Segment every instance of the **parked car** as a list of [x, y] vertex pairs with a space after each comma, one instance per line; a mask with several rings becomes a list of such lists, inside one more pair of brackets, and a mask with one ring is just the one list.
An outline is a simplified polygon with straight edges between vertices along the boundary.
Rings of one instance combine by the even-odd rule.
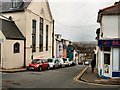
[[73, 66], [77, 64], [73, 61], [70, 61], [70, 65]]
[[78, 65], [83, 65], [83, 60], [78, 59], [80, 60], [78, 60]]
[[84, 65], [90, 65], [92, 60], [93, 59], [86, 59], [86, 62], [85, 60]]
[[70, 66], [70, 63], [69, 58], [63, 58], [63, 59], [65, 66]]
[[50, 69], [60, 68], [59, 67], [59, 61], [57, 59], [53, 58], [49, 58], [48, 61]]
[[90, 61], [86, 61], [85, 60], [84, 65], [89, 65], [90, 63]]
[[27, 70], [33, 69], [31, 70], [37, 70], [42, 71], [44, 69], [49, 69], [49, 64], [46, 59], [36, 59], [32, 60], [32, 62], [27, 66]]
[[62, 58], [56, 58], [59, 62], [59, 67], [65, 67], [65, 64]]
[[89, 62], [87, 61], [86, 60], [84, 64], [86, 65], [89, 65]]

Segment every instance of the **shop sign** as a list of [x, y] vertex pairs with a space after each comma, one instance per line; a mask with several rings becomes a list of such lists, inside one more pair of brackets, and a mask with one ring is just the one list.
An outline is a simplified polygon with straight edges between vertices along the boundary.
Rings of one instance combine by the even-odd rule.
[[98, 40], [98, 46], [101, 47], [120, 47], [120, 40]]

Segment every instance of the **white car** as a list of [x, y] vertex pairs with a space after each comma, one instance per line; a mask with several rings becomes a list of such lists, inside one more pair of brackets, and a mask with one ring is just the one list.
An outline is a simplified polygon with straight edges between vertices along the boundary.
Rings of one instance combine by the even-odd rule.
[[69, 58], [63, 58], [63, 59], [65, 66], [70, 66], [70, 63]]
[[50, 69], [54, 69], [59, 67], [59, 61], [57, 59], [53, 58], [49, 58], [48, 60], [49, 66]]
[[72, 66], [76, 64], [75, 63], [74, 61], [70, 61], [70, 65]]
[[89, 61], [85, 61], [84, 65], [85, 63], [85, 65], [89, 65]]
[[65, 67], [65, 64], [62, 58], [56, 58], [59, 62], [59, 67]]

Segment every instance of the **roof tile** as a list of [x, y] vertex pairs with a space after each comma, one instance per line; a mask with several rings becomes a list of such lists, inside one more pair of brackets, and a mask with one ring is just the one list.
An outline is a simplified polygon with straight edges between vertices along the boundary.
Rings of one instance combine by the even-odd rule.
[[98, 18], [97, 22], [101, 22], [102, 15], [120, 15], [120, 1], [111, 6], [104, 8], [100, 10], [99, 10], [98, 14]]
[[7, 40], [8, 39], [14, 39], [21, 40], [25, 40], [25, 38], [20, 31], [14, 22], [15, 21], [10, 21], [2, 19], [0, 19], [0, 23], [1, 23], [0, 29], [3, 33]]

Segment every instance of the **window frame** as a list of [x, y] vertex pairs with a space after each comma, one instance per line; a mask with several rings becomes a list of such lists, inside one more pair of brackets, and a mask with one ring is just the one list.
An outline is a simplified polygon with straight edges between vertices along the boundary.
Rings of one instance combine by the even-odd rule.
[[40, 18], [39, 27], [39, 52], [42, 52], [43, 50], [43, 37], [44, 25], [44, 20], [41, 16]]
[[13, 52], [16, 53], [20, 53], [20, 45], [17, 41], [13, 46]]
[[32, 21], [32, 52], [36, 52], [36, 24], [37, 22], [34, 18]]
[[[110, 55], [112, 55], [108, 52], [104, 52], [104, 64], [110, 65], [110, 60], [111, 56]], [[109, 61], [105, 59], [105, 55], [109, 55], [109, 60]]]
[[12, 0], [12, 8], [18, 8], [20, 5], [20, 1], [18, 0]]
[[49, 34], [48, 36], [49, 31], [48, 33], [49, 29], [49, 27], [50, 26], [46, 25], [46, 51], [48, 51], [48, 40], [49, 42], [48, 38]]

